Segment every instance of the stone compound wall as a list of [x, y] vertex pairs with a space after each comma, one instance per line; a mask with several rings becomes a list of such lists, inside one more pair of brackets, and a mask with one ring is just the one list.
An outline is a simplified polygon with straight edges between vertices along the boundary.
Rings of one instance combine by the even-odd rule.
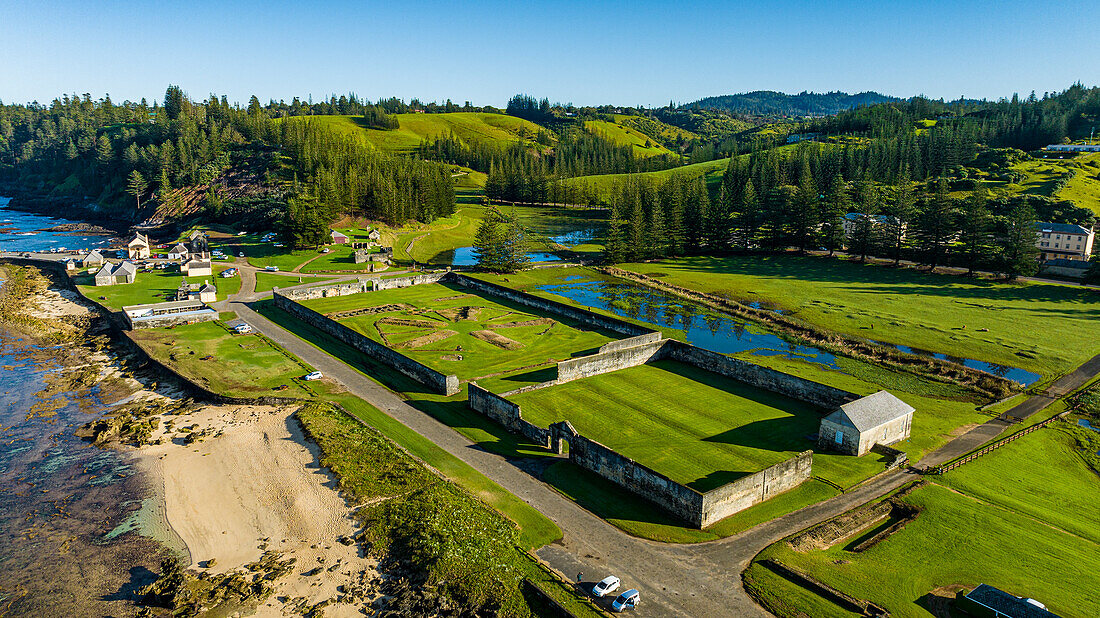
[[650, 329], [620, 319], [602, 315], [564, 303], [540, 297], [454, 272], [445, 274], [444, 282], [452, 282], [479, 292], [502, 298], [523, 306], [565, 317], [592, 328], [602, 329], [630, 337], [649, 336], [661, 336]]
[[696, 527], [706, 526], [702, 519], [704, 495], [620, 454], [604, 445], [579, 435], [569, 437], [569, 458], [571, 462], [657, 504]]
[[371, 357], [427, 386], [437, 393], [452, 396], [460, 391], [459, 381], [456, 375], [445, 375], [397, 352], [382, 344], [374, 341], [358, 332], [275, 291], [274, 296], [275, 306], [289, 313], [297, 318], [350, 345]]
[[[571, 381], [648, 363], [661, 355], [666, 341], [658, 340], [629, 347], [615, 347], [608, 351], [603, 351], [605, 346], [597, 354], [562, 361], [557, 364], [557, 377], [553, 384], [559, 384]], [[661, 333], [656, 333], [659, 338]]]
[[370, 291], [372, 284], [369, 280], [358, 280], [358, 281], [325, 286], [285, 290], [279, 290], [276, 296], [281, 296], [292, 301], [301, 301], [350, 295]]
[[729, 377], [759, 388], [777, 393], [830, 410], [859, 398], [856, 394], [727, 356], [722, 354], [673, 340], [667, 340], [660, 357], [682, 362], [721, 375]]
[[700, 527], [705, 527], [733, 514], [766, 500], [773, 496], [794, 488], [810, 477], [812, 473], [812, 451], [804, 451], [798, 455], [751, 475], [742, 478], [712, 490], [703, 494], [700, 512]]
[[468, 407], [487, 416], [502, 425], [510, 431], [523, 436], [535, 443], [546, 448], [550, 448], [550, 430], [538, 427], [522, 418], [520, 406], [500, 396], [487, 391], [472, 381], [468, 385]]
[[597, 442], [577, 433], [568, 423], [558, 423], [545, 430], [523, 419], [520, 406], [471, 382], [469, 386], [468, 407], [496, 421], [513, 433], [526, 437], [536, 444], [549, 448], [563, 439], [569, 441], [569, 461], [657, 504], [696, 528], [704, 528], [722, 519], [797, 486], [812, 475], [812, 451], [807, 451], [785, 461], [707, 492], [703, 493], [681, 484]]
[[416, 285], [438, 283], [443, 280], [448, 278], [451, 272], [441, 272], [439, 273], [429, 273], [402, 277], [373, 279], [375, 290], [397, 289]]

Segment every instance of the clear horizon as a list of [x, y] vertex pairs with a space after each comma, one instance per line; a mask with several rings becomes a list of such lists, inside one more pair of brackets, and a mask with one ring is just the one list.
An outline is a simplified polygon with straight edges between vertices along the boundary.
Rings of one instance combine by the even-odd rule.
[[879, 6], [866, 2], [774, 2], [763, 8], [706, 1], [670, 8], [654, 2], [626, 4], [564, 2], [523, 4], [483, 1], [454, 4], [423, 2], [411, 7], [362, 2], [332, 2], [320, 7], [278, 2], [194, 3], [166, 6], [129, 2], [36, 4], [0, 1], [6, 20], [5, 44], [0, 53], [0, 99], [6, 103], [48, 102], [64, 94], [91, 94], [95, 100], [109, 93], [113, 101], [161, 100], [168, 84], [178, 84], [195, 100], [214, 93], [244, 104], [254, 93], [261, 100], [322, 99], [352, 92], [369, 101], [390, 97], [502, 107], [517, 92], [577, 105], [662, 106], [669, 102], [688, 103], [703, 97], [761, 90], [786, 92], [873, 91], [900, 97], [995, 99], [1061, 91], [1078, 81], [1095, 86], [1100, 67], [1091, 26], [1100, 22], [1100, 4], [1069, 0], [1054, 7], [1014, 0], [997, 3], [925, 2]]

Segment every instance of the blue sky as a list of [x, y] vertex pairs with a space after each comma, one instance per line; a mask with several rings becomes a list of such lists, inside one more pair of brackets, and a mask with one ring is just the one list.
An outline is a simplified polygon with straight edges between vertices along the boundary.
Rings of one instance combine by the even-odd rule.
[[902, 96], [991, 98], [1064, 89], [1078, 79], [1090, 86], [1100, 81], [1099, 1], [902, 2], [643, 2], [497, 2], [278, 2], [160, 2], [74, 1], [36, 2], [0, 0], [0, 100], [6, 102], [47, 101], [62, 93], [110, 94], [115, 101], [160, 98], [169, 83], [179, 84], [195, 99], [214, 92], [242, 102], [254, 93], [263, 100], [354, 92], [371, 99], [390, 96], [499, 105], [517, 91], [575, 104], [661, 105], [671, 100], [684, 103], [705, 96], [762, 89], [786, 91], [871, 90]]

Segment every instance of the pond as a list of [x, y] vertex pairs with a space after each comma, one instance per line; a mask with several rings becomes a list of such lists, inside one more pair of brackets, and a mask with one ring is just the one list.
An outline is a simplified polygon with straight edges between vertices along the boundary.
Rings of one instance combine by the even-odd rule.
[[731, 354], [746, 352], [761, 356], [780, 356], [807, 361], [837, 369], [836, 357], [832, 354], [810, 346], [794, 344], [762, 329], [758, 325], [712, 311], [698, 304], [633, 284], [607, 281], [587, 281], [583, 282], [542, 285], [539, 289], [571, 299], [585, 306], [603, 309], [619, 315], [661, 326], [683, 330], [689, 343], [722, 353]]
[[[439, 263], [448, 264], [455, 266], [473, 266], [477, 264], [477, 258], [474, 247], [462, 247], [450, 252], [450, 256], [443, 254], [440, 258]], [[527, 254], [528, 260], [534, 263], [559, 261], [561, 258], [551, 253], [541, 252], [532, 252]]]
[[[715, 312], [699, 304], [628, 282], [599, 280], [543, 285], [539, 289], [571, 299], [585, 306], [603, 309], [621, 316], [639, 320], [656, 325], [683, 330], [689, 343], [722, 353], [733, 354], [745, 352], [763, 356], [782, 356], [837, 368], [835, 355], [811, 346], [793, 344], [753, 323]], [[1017, 368], [971, 359], [954, 357], [915, 349], [899, 345], [891, 345], [900, 351], [943, 359], [1012, 380], [1026, 387], [1038, 381], [1040, 374]], [[766, 308], [755, 302], [753, 308]]]

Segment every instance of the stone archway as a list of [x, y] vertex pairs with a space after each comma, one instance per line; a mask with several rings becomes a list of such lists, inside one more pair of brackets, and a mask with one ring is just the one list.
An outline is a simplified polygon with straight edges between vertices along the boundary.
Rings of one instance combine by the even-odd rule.
[[568, 421], [562, 421], [550, 425], [549, 427], [551, 442], [551, 450], [560, 456], [564, 451], [562, 444], [563, 440], [567, 442], [572, 446], [572, 442], [575, 437], [579, 435], [578, 433]]

